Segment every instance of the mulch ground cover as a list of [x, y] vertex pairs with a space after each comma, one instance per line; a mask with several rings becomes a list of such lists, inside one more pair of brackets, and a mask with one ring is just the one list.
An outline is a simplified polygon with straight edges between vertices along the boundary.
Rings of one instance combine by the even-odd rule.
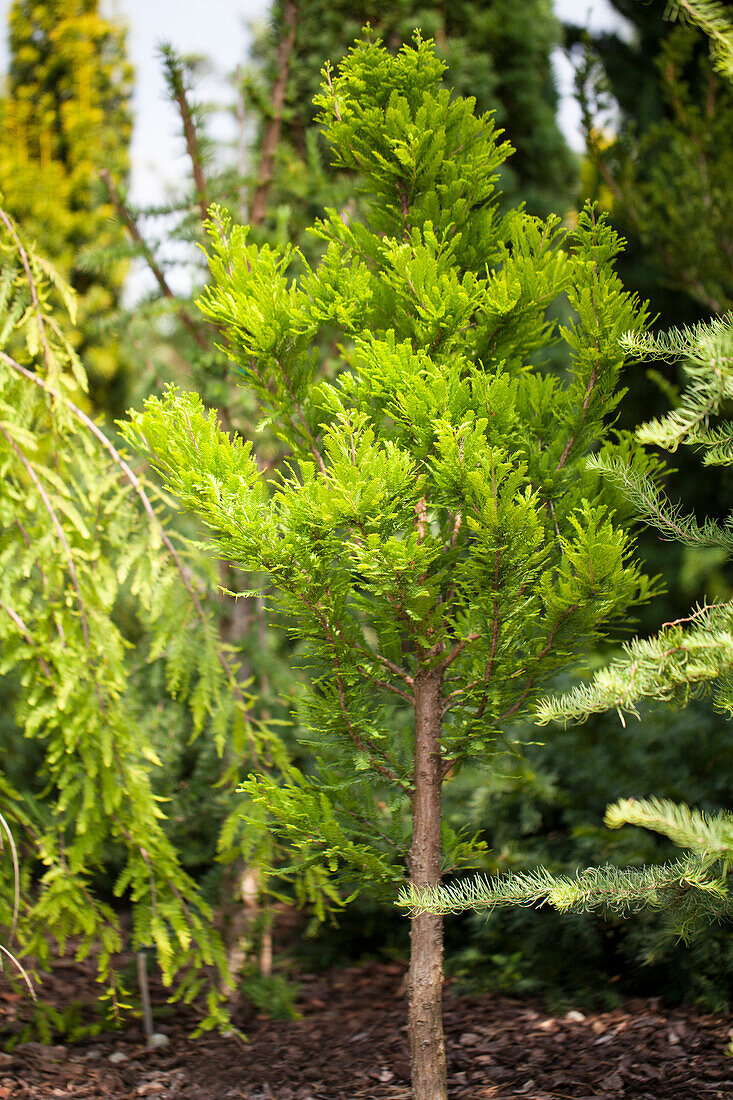
[[[196, 1020], [185, 1010], [163, 1010], [164, 994], [155, 988], [156, 1028], [168, 1038], [166, 1046], [149, 1051], [137, 1020], [126, 1030], [63, 1046], [25, 1042], [11, 1054], [0, 1054], [0, 1100], [47, 1100], [72, 1097], [93, 1100], [136, 1100], [140, 1097], [182, 1100], [409, 1100], [407, 1044], [405, 1024], [404, 966], [376, 962], [315, 975], [301, 974], [300, 1020], [283, 1022], [252, 1015], [242, 1021], [250, 1042], [212, 1034], [193, 1040], [189, 1035]], [[455, 996], [447, 988], [445, 1006], [450, 1100], [612, 1100], [733, 1100], [733, 1059], [724, 1054], [733, 1020], [688, 1009], [662, 1009], [657, 1002], [635, 1000], [609, 1012], [551, 1014], [536, 1000]], [[43, 998], [60, 1006], [72, 999], [93, 1000], [94, 979], [88, 965], [61, 961], [43, 987]], [[0, 1009], [7, 1021], [18, 1009], [18, 1000], [0, 986]]]

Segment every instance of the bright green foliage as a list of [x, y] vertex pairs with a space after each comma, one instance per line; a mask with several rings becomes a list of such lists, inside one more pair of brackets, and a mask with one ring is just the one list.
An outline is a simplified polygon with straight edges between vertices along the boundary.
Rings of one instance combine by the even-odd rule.
[[[616, 617], [649, 594], [649, 585], [629, 559], [631, 541], [613, 515], [616, 498], [585, 465], [585, 456], [607, 433], [607, 418], [618, 404], [619, 335], [645, 319], [611, 270], [620, 242], [589, 207], [571, 234], [517, 210], [500, 219], [494, 182], [510, 147], [498, 143], [492, 121], [441, 87], [442, 64], [424, 41], [392, 57], [369, 40], [357, 44], [318, 98], [324, 130], [339, 166], [357, 171], [365, 201], [363, 221], [331, 211], [313, 227], [326, 252], [314, 269], [295, 251], [250, 245], [247, 230], [215, 215], [211, 226], [213, 283], [202, 298], [203, 311], [226, 331], [232, 354], [291, 457], [279, 473], [262, 474], [250, 445], [222, 431], [198, 397], [172, 389], [134, 415], [124, 434], [164, 476], [167, 489], [209, 525], [216, 554], [269, 577], [269, 603], [287, 615], [306, 652], [312, 678], [302, 701], [318, 769], [283, 786], [262, 775], [248, 783], [294, 846], [299, 866], [320, 862], [349, 881], [391, 882], [403, 873], [413, 775], [413, 728], [403, 720], [421, 671], [442, 670], [444, 776], [484, 752], [510, 718], [527, 710], [543, 684]], [[464, 838], [444, 827], [445, 867], [475, 859]], [[545, 369], [548, 350], [559, 340], [568, 348], [572, 366], [563, 380]], [[558, 331], [547, 313], [561, 295], [570, 303], [571, 320]], [[341, 357], [321, 355], [319, 340], [327, 336]]]
[[668, 17], [691, 22], [701, 29], [709, 38], [716, 69], [729, 81], [733, 83], [733, 23], [730, 18], [729, 10], [717, 0], [670, 0], [667, 11]]
[[[404, 903], [429, 911], [516, 904], [552, 904], [557, 908], [582, 912], [599, 906], [622, 913], [647, 905], [662, 909], [678, 931], [688, 933], [698, 919], [728, 915], [731, 907], [725, 879], [731, 862], [731, 815], [723, 812], [712, 819], [669, 801], [628, 799], [609, 808], [605, 822], [613, 828], [628, 823], [655, 830], [693, 853], [679, 863], [626, 871], [611, 867], [590, 868], [573, 879], [543, 871], [530, 875], [458, 885], [430, 896], [405, 895]], [[624, 655], [566, 694], [542, 699], [536, 704], [539, 722], [582, 720], [613, 707], [624, 722], [623, 711], [638, 715], [636, 705], [646, 697], [683, 703], [714, 688], [716, 705], [728, 715], [733, 714], [733, 603], [726, 601], [703, 605], [686, 618], [665, 624], [655, 637], [634, 639], [624, 646]], [[622, 342], [629, 353], [688, 356], [687, 372], [692, 381], [675, 410], [663, 419], [643, 425], [638, 437], [673, 451], [681, 441], [701, 448], [707, 465], [731, 465], [731, 423], [725, 420], [713, 428], [710, 421], [733, 391], [733, 333], [730, 319], [722, 318], [707, 324], [655, 338], [629, 335]], [[617, 457], [590, 458], [588, 465], [619, 485], [638, 514], [666, 538], [677, 539], [692, 547], [716, 547], [730, 556], [732, 548], [730, 519], [722, 525], [708, 519], [702, 524], [673, 505], [649, 478]]]
[[[0, 349], [21, 348], [21, 356], [0, 350], [0, 471], [3, 489], [0, 498], [0, 672], [19, 684], [14, 716], [24, 741], [5, 725], [0, 786], [4, 816], [17, 842], [22, 870], [21, 908], [16, 931], [20, 952], [43, 965], [56, 943], [62, 952], [70, 936], [79, 937], [80, 955], [99, 943], [98, 972], [114, 1000], [119, 987], [110, 956], [122, 946], [118, 917], [94, 881], [101, 869], [115, 876], [114, 895], [130, 899], [133, 918], [132, 946], [154, 945], [166, 984], [180, 978], [176, 994], [189, 1000], [203, 987], [208, 993], [209, 1024], [223, 1019], [216, 984], [203, 968], [225, 971], [222, 947], [212, 925], [211, 912], [171, 842], [160, 785], [160, 764], [182, 749], [178, 728], [188, 728], [192, 738], [204, 736], [234, 758], [219, 772], [231, 795], [243, 757], [265, 764], [278, 754], [278, 741], [254, 727], [249, 718], [250, 699], [238, 684], [235, 651], [221, 644], [206, 592], [216, 582], [193, 549], [166, 529], [147, 489], [103, 430], [71, 400], [87, 379], [65, 331], [75, 318], [76, 295], [50, 265], [27, 246], [14, 222], [0, 210], [2, 229], [0, 265]], [[12, 866], [0, 861], [0, 926], [13, 925]], [[151, 716], [145, 712], [145, 681], [163, 665], [166, 693]], [[222, 848], [248, 851], [262, 841], [259, 833], [242, 839], [234, 819]], [[18, 766], [35, 758], [38, 767]]]
[[287, 210], [299, 225], [302, 210], [309, 222], [320, 213], [321, 192], [334, 185], [328, 155], [315, 138], [313, 100], [320, 83], [320, 72], [324, 56], [338, 64], [366, 22], [393, 53], [410, 41], [416, 29], [435, 39], [437, 55], [449, 66], [452, 85], [460, 95], [475, 97], [478, 112], [495, 111], [495, 123], [510, 135], [517, 154], [501, 168], [502, 208], [525, 201], [530, 212], [541, 215], [569, 206], [574, 172], [573, 158], [556, 122], [558, 99], [551, 66], [551, 52], [560, 42], [560, 29], [549, 0], [454, 0], [450, 3], [399, 0], [387, 5], [376, 0], [313, 0], [297, 6], [293, 16], [290, 0], [275, 0], [267, 35], [258, 45], [266, 86], [253, 74], [248, 83], [249, 100], [262, 117], [261, 134], [271, 116], [267, 87], [277, 79], [281, 64], [278, 48], [294, 25], [294, 40], [290, 52], [280, 141], [272, 182], [272, 214]]
[[100, 326], [99, 318], [117, 304], [127, 265], [112, 261], [92, 276], [85, 270], [82, 253], [89, 246], [110, 248], [121, 239], [121, 228], [111, 220], [112, 211], [98, 179], [102, 168], [111, 169], [119, 178], [128, 175], [128, 148], [132, 126], [130, 103], [132, 71], [125, 54], [125, 30], [100, 14], [98, 0], [14, 0], [9, 17], [9, 70], [0, 104], [0, 191], [5, 208], [22, 225], [25, 236], [57, 267], [77, 292], [79, 323], [73, 337], [94, 375], [104, 384], [119, 372], [119, 356], [114, 342]]

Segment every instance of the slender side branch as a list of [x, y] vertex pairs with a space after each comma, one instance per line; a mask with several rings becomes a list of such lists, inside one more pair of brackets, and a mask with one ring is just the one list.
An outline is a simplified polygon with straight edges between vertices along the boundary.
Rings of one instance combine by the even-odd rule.
[[481, 637], [481, 633], [477, 631], [471, 633], [454, 646], [450, 653], [439, 664], [438, 668], [443, 672], [449, 668], [460, 655], [467, 646]]
[[400, 676], [408, 686], [414, 687], [414, 679], [402, 668], [382, 655], [372, 651], [361, 645], [355, 647], [361, 652], [376, 660], [396, 675]]
[[[359, 751], [369, 754], [371, 764], [382, 776], [398, 786], [404, 791], [410, 791], [410, 786], [403, 781], [392, 767], [386, 766], [393, 763], [388, 754], [370, 741], [363, 739], [354, 729], [347, 707], [340, 662], [338, 657], [334, 635], [321, 609], [303, 594], [292, 591], [318, 620], [331, 649], [340, 707], [349, 736]], [[381, 763], [376, 757], [388, 763]]]
[[[323, 476], [326, 477], [328, 472], [323, 458], [319, 449], [315, 438], [309, 428], [305, 418], [301, 404], [296, 396], [288, 374], [283, 363], [279, 359], [276, 360], [281, 372], [289, 394], [297, 411], [304, 435], [308, 442], [310, 450], [314, 457]], [[289, 417], [292, 425], [292, 418]]]
[[260, 226], [265, 218], [270, 187], [272, 182], [275, 153], [280, 137], [291, 55], [295, 40], [297, 17], [297, 3], [291, 0], [285, 3], [284, 20], [286, 32], [278, 45], [275, 63], [277, 76], [272, 89], [272, 110], [263, 133], [256, 187], [251, 201], [248, 221], [251, 226]]
[[[110, 199], [118, 215], [126, 227], [131, 238], [139, 249], [165, 298], [171, 301], [178, 301], [177, 297], [171, 289], [152, 251], [142, 235], [132, 214], [122, 198], [113, 180], [109, 169], [105, 168], [100, 171], [100, 177], [107, 187]], [[200, 330], [191, 316], [179, 304], [176, 314], [201, 349], [209, 349], [209, 342]]]
[[[469, 745], [477, 723], [482, 718], [486, 707], [487, 695], [485, 694], [480, 704], [475, 717], [469, 728], [456, 744], [450, 758], [445, 760], [443, 766], [443, 776], [447, 775], [457, 762], [461, 754]], [[536, 680], [536, 675], [532, 674], [526, 682], [524, 689], [512, 705], [495, 720], [497, 725], [507, 720], [517, 713], [529, 694]], [[551, 650], [557, 631], [570, 614], [578, 608], [578, 604], [573, 604], [562, 614], [548, 636], [547, 642], [534, 659], [536, 663], [543, 659]], [[451, 707], [445, 706], [444, 713]], [[489, 660], [493, 661], [493, 654]]]
[[[565, 620], [579, 607], [577, 603], [567, 608], [560, 617], [555, 625], [550, 632], [548, 639], [544, 647], [536, 656], [535, 661], [538, 662], [544, 658], [550, 651], [552, 647], [556, 633]], [[515, 714], [519, 709], [526, 698], [535, 682], [536, 677], [533, 673], [529, 678], [526, 684], [525, 689], [512, 706], [497, 719], [498, 723], [504, 721]]]
[[[23, 634], [27, 643], [37, 650], [37, 644], [24, 621], [13, 609], [0, 601], [0, 609], [6, 612]], [[49, 666], [43, 657], [39, 655], [38, 660], [40, 666], [44, 674], [51, 683], [55, 685], [54, 677]]]
[[369, 754], [371, 764], [380, 775], [399, 786], [405, 791], [409, 791], [409, 786], [403, 782], [395, 772], [375, 758], [375, 754], [385, 757], [385, 753], [378, 753], [377, 747], [370, 741], [362, 739], [354, 729], [347, 708], [344, 688], [339, 663], [334, 651], [334, 663], [336, 670], [336, 680], [340, 706], [349, 736], [359, 751]]
[[362, 825], [367, 827], [368, 830], [381, 838], [396, 852], [405, 859], [409, 856], [409, 849], [404, 846], [375, 826], [373, 819], [366, 816], [344, 806], [340, 805], [341, 811], [351, 817]]
[[484, 694], [480, 702], [476, 717], [478, 719], [482, 718], [487, 702], [487, 687], [492, 675], [496, 653], [499, 631], [498, 598], [496, 594], [498, 582], [501, 549], [497, 548], [495, 555], [493, 583], [495, 593], [492, 602], [492, 632], [489, 658], [481, 681], [476, 680], [463, 689], [459, 689], [449, 694], [443, 709], [443, 718], [456, 705], [459, 698], [466, 695], [482, 681], [485, 686]]
[[568, 457], [575, 440], [577, 432], [581, 426], [590, 403], [591, 398], [596, 381], [597, 375], [595, 367], [591, 373], [581, 410], [580, 417], [576, 429], [568, 440], [556, 468], [556, 472], [560, 471], [563, 467]]
[[25, 249], [15, 230], [13, 223], [4, 210], [0, 209], [0, 218], [11, 236], [18, 252], [25, 272], [43, 350], [43, 357], [48, 373], [52, 374], [51, 367], [52, 360], [46, 335], [44, 314], [41, 309], [36, 286], [29, 259]]
[[384, 680], [377, 678], [361, 665], [356, 665], [357, 670], [368, 680], [376, 686], [395, 694], [402, 698], [411, 705], [414, 703], [414, 697], [406, 692]]
[[73, 587], [75, 591], [80, 614], [80, 620], [86, 647], [90, 652], [90, 642], [87, 616], [78, 580], [75, 563], [64, 531], [51, 501], [35, 471], [23, 452], [0, 424], [0, 432], [10, 447], [15, 453], [35, 487], [51, 520], [63, 547]]
[[169, 47], [163, 47], [163, 54], [170, 77], [174, 100], [178, 107], [182, 123], [186, 148], [191, 163], [197, 200], [200, 211], [202, 224], [207, 219], [209, 202], [207, 182], [204, 175], [202, 157], [196, 129], [183, 78], [181, 61]]

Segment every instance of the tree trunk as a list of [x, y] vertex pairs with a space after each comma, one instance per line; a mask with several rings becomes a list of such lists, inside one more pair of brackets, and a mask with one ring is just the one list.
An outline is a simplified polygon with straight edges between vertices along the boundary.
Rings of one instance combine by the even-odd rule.
[[[443, 952], [442, 918], [429, 914], [412, 917], [409, 983], [408, 1029], [411, 1058], [413, 1100], [447, 1100], [446, 1064], [442, 1018]], [[442, 718], [442, 672], [432, 670], [417, 675], [415, 682], [415, 737], [414, 790], [412, 807], [413, 827], [410, 855], [410, 881], [417, 886], [437, 885], [440, 879], [441, 863], [441, 807], [442, 765], [440, 746]]]

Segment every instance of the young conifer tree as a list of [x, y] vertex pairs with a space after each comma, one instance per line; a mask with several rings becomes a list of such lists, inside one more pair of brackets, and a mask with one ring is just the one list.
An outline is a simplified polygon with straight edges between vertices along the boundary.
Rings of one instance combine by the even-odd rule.
[[[286, 782], [263, 774], [248, 781], [294, 849], [299, 867], [317, 862], [356, 885], [437, 885], [445, 869], [473, 860], [476, 848], [441, 821], [441, 790], [467, 760], [481, 758], [506, 722], [528, 710], [548, 675], [580, 654], [608, 622], [648, 595], [649, 584], [629, 558], [631, 540], [612, 515], [616, 497], [585, 464], [587, 452], [600, 445], [619, 398], [620, 332], [643, 327], [644, 311], [622, 288], [611, 267], [620, 241], [588, 207], [572, 233], [516, 210], [501, 219], [497, 214], [496, 171], [512, 150], [469, 99], [456, 98], [440, 83], [444, 66], [421, 38], [394, 58], [368, 37], [353, 48], [334, 79], [328, 65], [317, 105], [337, 165], [355, 172], [366, 201], [363, 221], [331, 209], [313, 228], [325, 251], [314, 269], [294, 250], [249, 245], [247, 227], [233, 227], [215, 211], [210, 225], [212, 283], [202, 298], [202, 310], [226, 331], [238, 368], [290, 455], [279, 471], [261, 471], [251, 445], [225, 433], [197, 396], [172, 389], [133, 415], [125, 435], [163, 475], [168, 490], [206, 521], [217, 554], [267, 578], [269, 603], [288, 618], [311, 670], [304, 701], [317, 767], [306, 775], [290, 769]], [[415, 1100], [446, 1098], [446, 1073], [441, 1014], [442, 926], [440, 917], [420, 914], [411, 923], [409, 1034]], [[547, 368], [548, 350], [563, 341], [571, 364], [562, 380]], [[570, 320], [558, 330], [548, 311], [563, 297]], [[629, 443], [619, 447], [634, 462]]]

